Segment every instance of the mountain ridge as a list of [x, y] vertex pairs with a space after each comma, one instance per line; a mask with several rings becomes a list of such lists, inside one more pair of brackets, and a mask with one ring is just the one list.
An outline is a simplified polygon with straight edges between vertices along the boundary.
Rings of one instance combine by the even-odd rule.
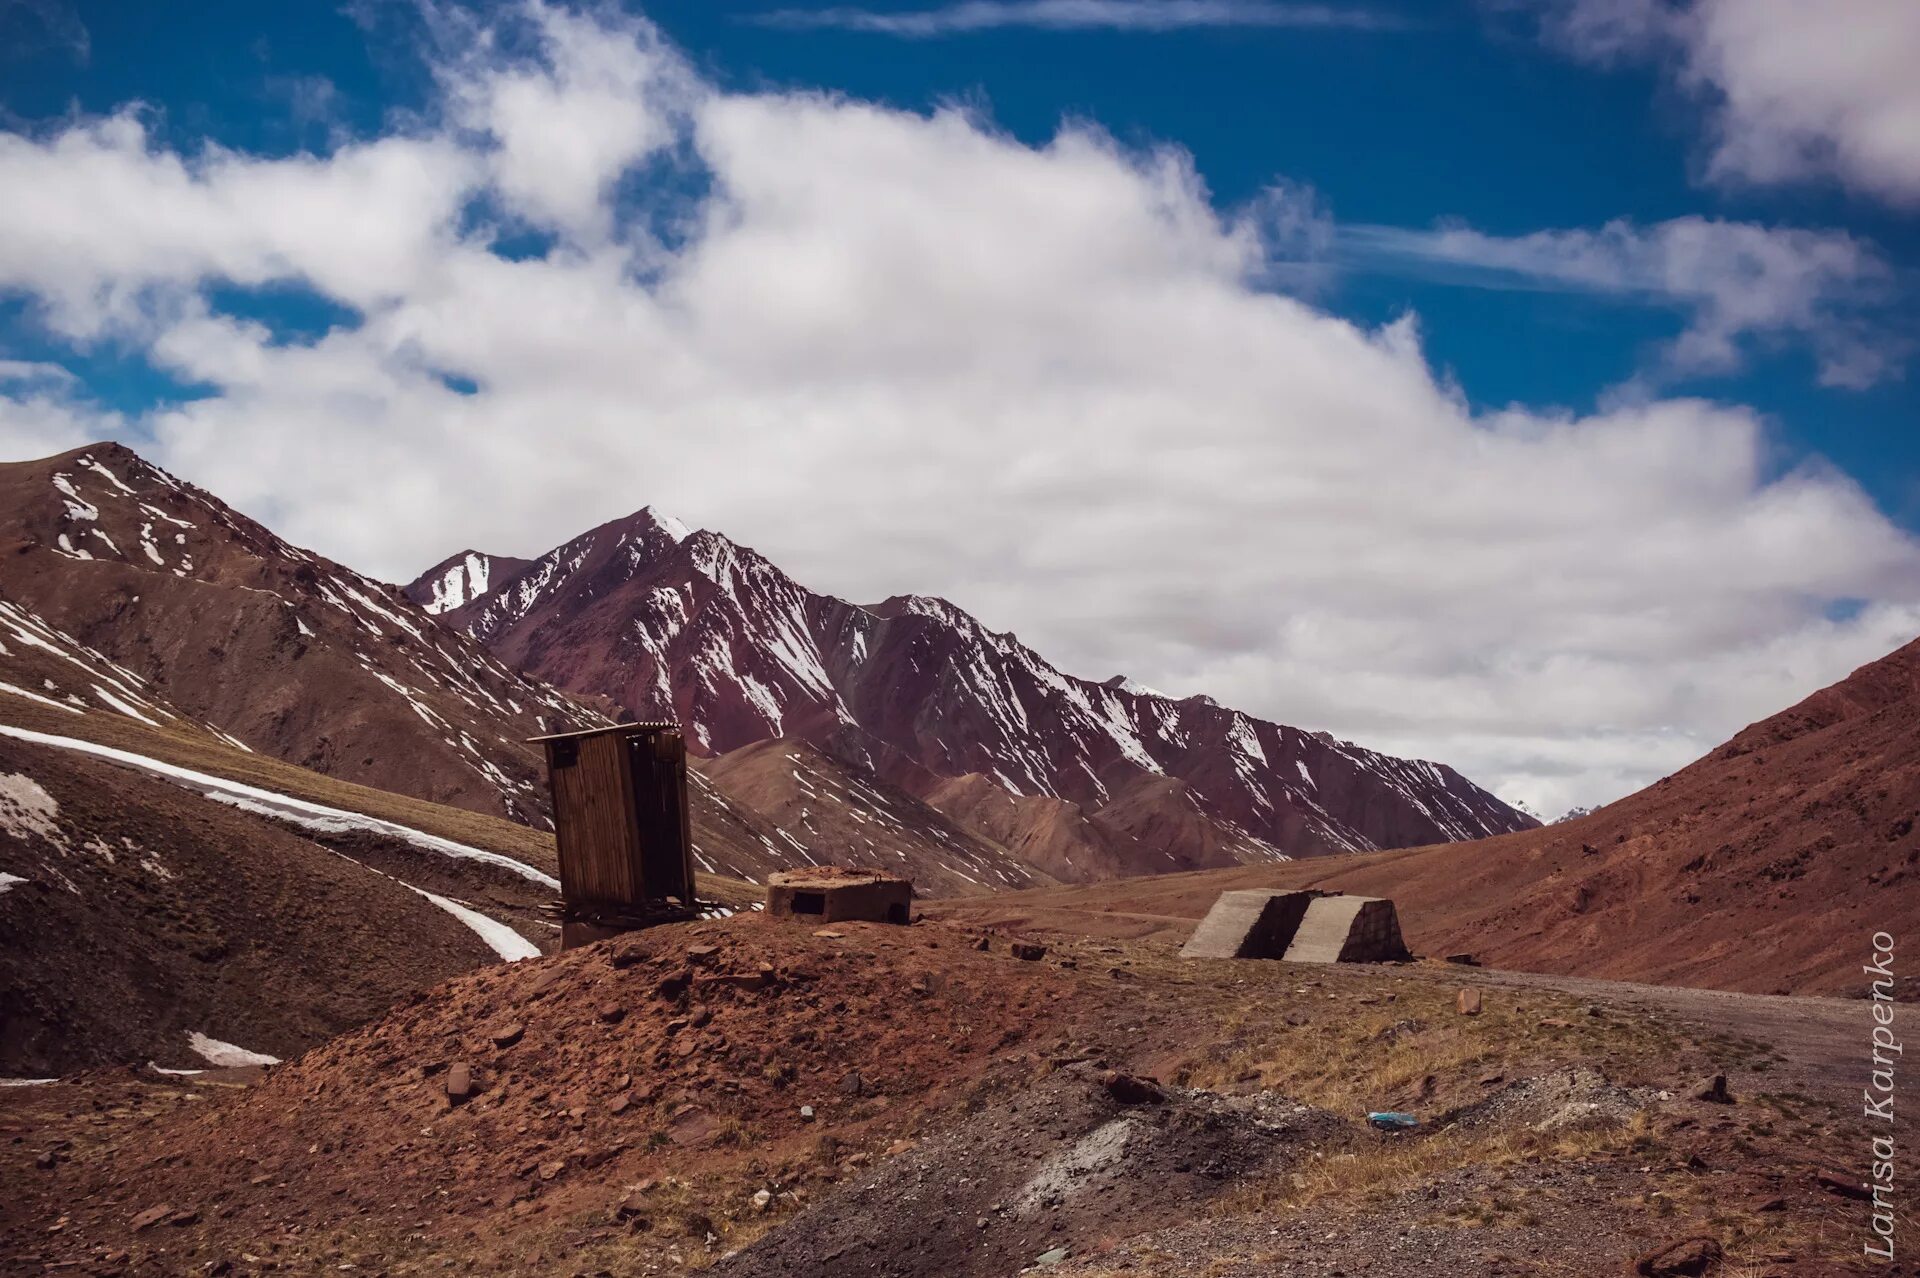
[[[1100, 682], [1067, 675], [1009, 633], [996, 632], [944, 597], [904, 593], [865, 606], [809, 590], [752, 548], [644, 508], [573, 537], [444, 614], [508, 663], [554, 685], [605, 699], [634, 716], [669, 716], [684, 724], [695, 752], [717, 756], [771, 738], [799, 738], [923, 797], [932, 779], [983, 776], [1014, 799], [1060, 799], [1093, 816], [1109, 808], [1103, 840], [1118, 869], [1136, 873], [1475, 837], [1529, 828], [1535, 822], [1441, 763], [1402, 759], [1228, 709], [1203, 694], [1175, 700], [1119, 675]], [[1043, 868], [1069, 865], [1070, 853], [1038, 839], [996, 803], [996, 814], [977, 834], [1016, 837]], [[431, 572], [406, 588], [415, 599], [434, 588]], [[1088, 851], [1084, 825], [1062, 839]]]

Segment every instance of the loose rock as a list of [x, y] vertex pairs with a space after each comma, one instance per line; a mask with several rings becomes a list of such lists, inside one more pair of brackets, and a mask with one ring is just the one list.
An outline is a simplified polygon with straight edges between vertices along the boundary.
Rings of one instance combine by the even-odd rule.
[[1635, 1272], [1648, 1278], [1697, 1278], [1710, 1272], [1723, 1259], [1723, 1249], [1717, 1240], [1705, 1236], [1679, 1241], [1645, 1254], [1636, 1261]]

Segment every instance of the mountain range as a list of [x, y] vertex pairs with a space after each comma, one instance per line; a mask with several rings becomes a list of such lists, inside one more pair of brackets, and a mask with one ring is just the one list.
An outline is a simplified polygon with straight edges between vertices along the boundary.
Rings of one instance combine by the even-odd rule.
[[1119, 677], [1099, 682], [1068, 675], [1010, 634], [996, 633], [944, 598], [910, 594], [863, 606], [809, 590], [753, 548], [646, 509], [587, 531], [531, 561], [460, 551], [406, 587], [407, 595], [526, 675], [640, 718], [669, 717], [684, 725], [693, 751], [715, 759], [768, 740], [794, 740], [900, 788], [1057, 878], [1073, 881], [1474, 838], [1531, 828], [1536, 822], [1443, 764], [1399, 758], [1223, 707], [1204, 695], [1173, 699]]

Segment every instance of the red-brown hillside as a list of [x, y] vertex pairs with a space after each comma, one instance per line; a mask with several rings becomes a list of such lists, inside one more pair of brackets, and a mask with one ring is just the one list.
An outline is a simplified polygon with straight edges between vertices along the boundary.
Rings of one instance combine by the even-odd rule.
[[180, 481], [121, 446], [108, 442], [36, 461], [0, 464], [0, 590], [52, 626], [131, 671], [175, 708], [248, 747], [329, 775], [474, 810], [544, 824], [547, 799], [528, 737], [599, 718], [575, 701], [510, 670], [457, 631], [443, 627], [396, 590], [288, 543], [211, 495]]
[[961, 907], [973, 915], [1081, 930], [1135, 933], [1177, 927], [1203, 914], [1222, 889], [1263, 885], [1311, 886], [1394, 898], [1410, 944], [1423, 953], [1471, 952], [1494, 966], [1755, 991], [1856, 992], [1870, 936], [1920, 915], [1920, 640], [1744, 731], [1672, 777], [1575, 821], [1481, 841], [1024, 894]]

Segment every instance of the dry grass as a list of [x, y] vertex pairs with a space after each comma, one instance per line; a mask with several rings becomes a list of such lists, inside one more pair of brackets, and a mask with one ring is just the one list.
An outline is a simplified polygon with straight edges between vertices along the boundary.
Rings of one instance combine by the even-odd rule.
[[1487, 989], [1481, 1015], [1464, 1017], [1455, 1010], [1453, 985], [1404, 978], [1389, 985], [1344, 973], [1308, 977], [1309, 970], [1289, 965], [1277, 975], [1281, 986], [1247, 994], [1225, 1012], [1224, 1040], [1231, 1048], [1195, 1063], [1189, 1074], [1194, 1085], [1213, 1087], [1244, 1081], [1346, 1115], [1414, 1104], [1429, 1113], [1467, 1102], [1483, 1094], [1478, 1079], [1493, 1071], [1513, 1078], [1518, 1072], [1574, 1062], [1603, 1065], [1609, 1070], [1630, 1074], [1668, 1060], [1681, 1045], [1674, 1035], [1655, 1022], [1626, 1014], [1588, 1015], [1585, 1006], [1549, 994]]

